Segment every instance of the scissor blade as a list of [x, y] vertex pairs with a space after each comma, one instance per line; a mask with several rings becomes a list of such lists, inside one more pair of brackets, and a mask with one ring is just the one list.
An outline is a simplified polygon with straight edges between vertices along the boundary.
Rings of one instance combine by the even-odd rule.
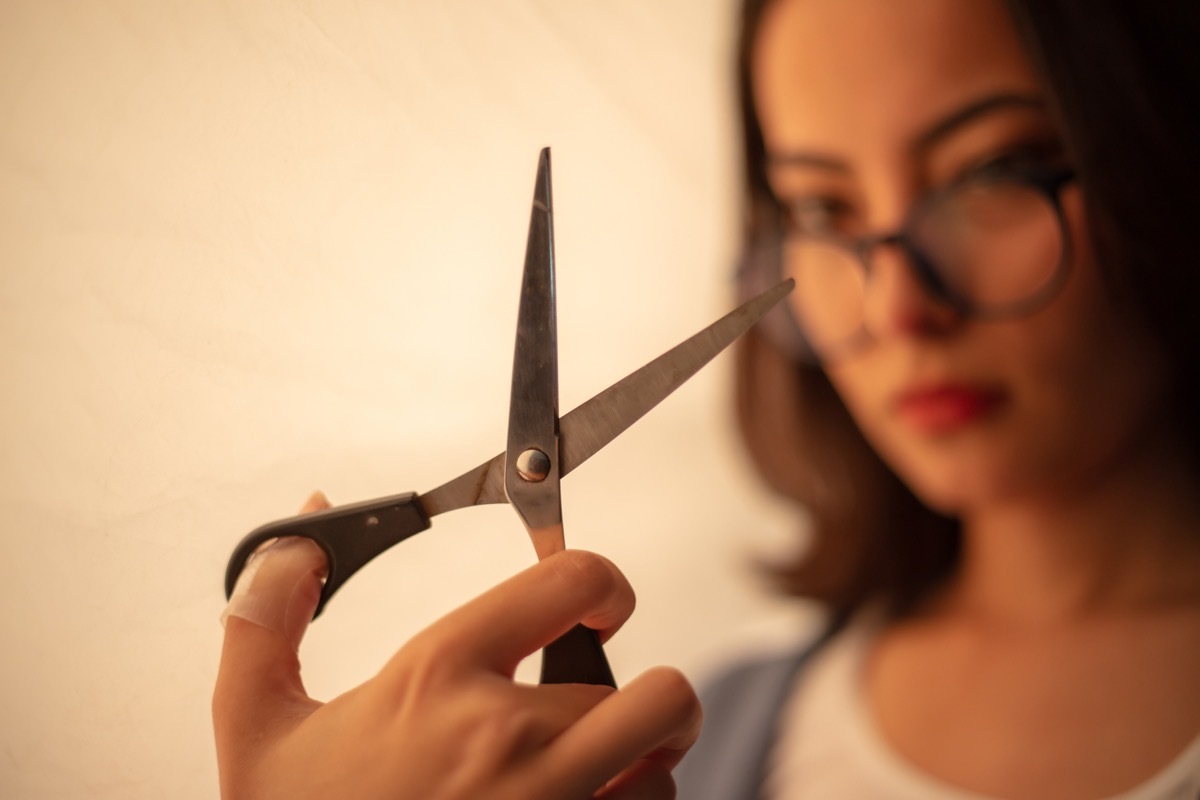
[[795, 281], [789, 279], [744, 304], [667, 352], [571, 411], [560, 423], [561, 477], [565, 476], [609, 443], [686, 381], [749, 328], [791, 291]]
[[[794, 281], [788, 280], [747, 302], [716, 322], [568, 413], [560, 422], [560, 478], [582, 464], [667, 396], [750, 327], [792, 290]], [[489, 461], [421, 496], [420, 500], [428, 517], [468, 506], [507, 502], [504, 487], [504, 452]]]
[[508, 502], [504, 487], [505, 452], [501, 452], [488, 461], [434, 489], [419, 496], [419, 500], [427, 516], [431, 518], [439, 514], [475, 505], [495, 504]]
[[512, 377], [505, 469], [505, 486], [507, 497], [532, 534], [540, 557], [562, 548], [558, 439], [558, 390], [552, 200], [549, 147], [540, 152], [532, 207], [520, 298]]

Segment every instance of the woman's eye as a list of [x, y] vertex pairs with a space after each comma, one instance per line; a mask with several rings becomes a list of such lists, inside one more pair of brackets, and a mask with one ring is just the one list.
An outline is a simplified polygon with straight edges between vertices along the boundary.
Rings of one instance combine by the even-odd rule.
[[816, 233], [847, 232], [852, 226], [853, 210], [849, 204], [839, 198], [829, 197], [805, 197], [791, 200], [786, 206], [786, 228], [793, 233]]
[[1066, 166], [1067, 161], [1060, 142], [1046, 142], [1027, 145], [991, 155], [977, 161], [970, 167], [964, 171], [962, 177], [1006, 177], [1026, 175], [1030, 173], [1051, 168], [1060, 168]]

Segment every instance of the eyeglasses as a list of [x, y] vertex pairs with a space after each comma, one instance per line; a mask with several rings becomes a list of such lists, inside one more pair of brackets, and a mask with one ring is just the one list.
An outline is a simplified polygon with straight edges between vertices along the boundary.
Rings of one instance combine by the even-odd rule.
[[896, 247], [905, 253], [916, 277], [928, 294], [965, 317], [989, 319], [1011, 318], [1031, 313], [1049, 301], [1062, 286], [1070, 259], [1070, 240], [1060, 201], [1062, 187], [1075, 178], [1072, 170], [1060, 168], [1022, 169], [982, 169], [925, 196], [917, 202], [898, 232], [855, 236], [834, 230], [804, 231], [784, 207], [780, 235], [752, 253], [739, 273], [747, 290], [788, 276], [797, 280], [789, 306], [790, 319], [775, 319], [769, 332], [796, 356], [824, 360], [840, 357], [869, 339], [864, 314], [875, 252], [884, 247]]

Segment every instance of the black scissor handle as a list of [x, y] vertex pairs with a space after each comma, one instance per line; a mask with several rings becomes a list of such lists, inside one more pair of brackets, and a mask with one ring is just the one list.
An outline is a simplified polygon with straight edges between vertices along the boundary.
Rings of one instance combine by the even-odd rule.
[[[284, 537], [304, 537], [316, 542], [325, 553], [328, 561], [328, 572], [314, 616], [319, 616], [332, 594], [355, 573], [375, 557], [396, 544], [430, 527], [430, 521], [414, 492], [346, 505], [267, 523], [247, 534], [235, 548], [228, 562], [225, 579], [225, 597], [231, 596], [237, 580], [253, 553], [265, 542]], [[543, 649], [541, 683], [586, 683], [615, 687], [615, 682], [596, 630], [578, 625]]]
[[543, 649], [540, 684], [580, 683], [616, 687], [616, 683], [601, 644], [597, 631], [579, 624]]
[[355, 503], [268, 523], [247, 534], [235, 548], [228, 563], [225, 579], [226, 598], [230, 597], [239, 576], [258, 547], [269, 540], [293, 536], [311, 539], [323, 549], [328, 561], [328, 571], [313, 618], [318, 616], [333, 593], [355, 573], [376, 556], [403, 540], [429, 528], [431, 523], [414, 492]]

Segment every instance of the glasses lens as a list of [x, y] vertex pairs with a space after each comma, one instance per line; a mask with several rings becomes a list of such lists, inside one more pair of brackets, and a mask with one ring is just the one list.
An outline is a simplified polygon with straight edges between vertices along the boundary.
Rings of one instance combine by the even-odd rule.
[[865, 273], [856, 256], [850, 249], [835, 240], [798, 236], [789, 238], [784, 250], [784, 269], [786, 276], [795, 278], [796, 286], [790, 297], [792, 311], [809, 344], [818, 353], [827, 353], [854, 339], [861, 332]]
[[992, 180], [967, 182], [922, 210], [909, 232], [914, 246], [925, 256], [937, 272], [948, 292], [969, 305], [973, 311], [1002, 313], [1020, 308], [1053, 282], [1062, 263], [1064, 244], [1058, 213], [1050, 200], [1037, 188], [1013, 181]]

